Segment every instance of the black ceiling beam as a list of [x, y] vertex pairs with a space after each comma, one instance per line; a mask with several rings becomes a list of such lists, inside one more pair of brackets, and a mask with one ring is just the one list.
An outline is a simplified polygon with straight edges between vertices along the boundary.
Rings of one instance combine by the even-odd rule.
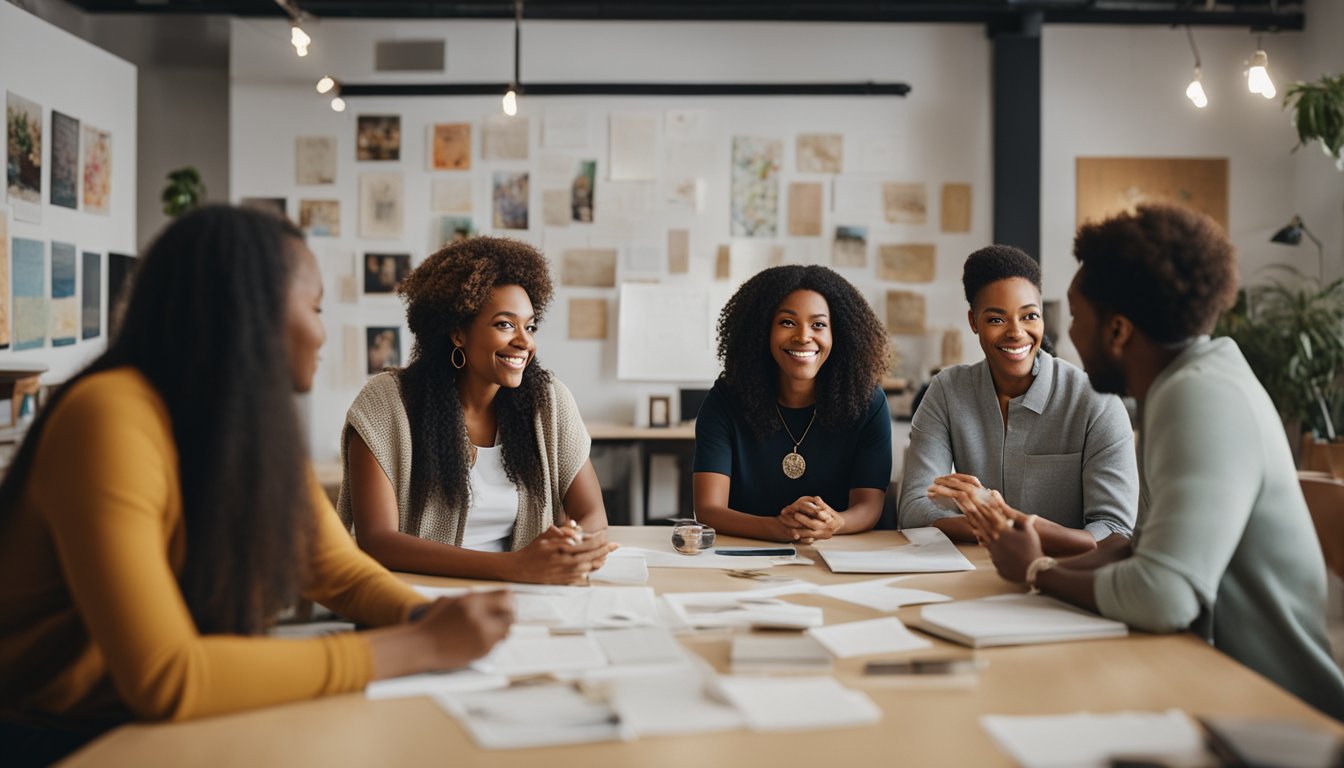
[[[907, 83], [825, 83], [821, 82], [785, 83], [576, 83], [523, 83], [518, 91], [520, 96], [827, 96], [905, 96], [911, 91]], [[340, 83], [340, 95], [345, 98], [383, 96], [474, 96], [478, 95], [501, 96], [509, 87], [509, 83], [392, 83], [366, 84]]]

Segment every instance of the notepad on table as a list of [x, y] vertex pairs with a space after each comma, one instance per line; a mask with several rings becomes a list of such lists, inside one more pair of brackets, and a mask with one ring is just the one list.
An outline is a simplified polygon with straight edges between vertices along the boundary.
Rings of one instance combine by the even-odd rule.
[[930, 527], [901, 530], [910, 544], [866, 550], [832, 549], [819, 542], [815, 547], [833, 573], [932, 573], [976, 570], [974, 566], [941, 530]]
[[985, 716], [980, 718], [981, 725], [1016, 762], [1025, 768], [1107, 768], [1128, 757], [1134, 764], [1178, 766], [1207, 765], [1199, 732], [1182, 711], [1173, 709], [1162, 713], [1140, 712], [1122, 712], [1102, 714], [1081, 713], [1043, 716]]
[[733, 673], [782, 673], [805, 674], [830, 673], [833, 667], [833, 660], [830, 653], [819, 643], [809, 635], [777, 634], [742, 634], [733, 637], [730, 655], [730, 662]]
[[758, 731], [786, 730], [795, 731], [865, 725], [879, 722], [883, 713], [864, 692], [846, 688], [829, 676], [801, 677], [722, 677], [716, 682], [725, 699], [742, 713], [749, 728]]
[[885, 653], [894, 653], [931, 647], [929, 641], [912, 633], [894, 616], [877, 619], [829, 625], [808, 630], [808, 634], [838, 658]]
[[1006, 595], [927, 606], [921, 609], [921, 618], [912, 625], [943, 638], [972, 647], [982, 647], [1033, 644], [1124, 637], [1129, 633], [1124, 623], [1104, 618], [1042, 595]]

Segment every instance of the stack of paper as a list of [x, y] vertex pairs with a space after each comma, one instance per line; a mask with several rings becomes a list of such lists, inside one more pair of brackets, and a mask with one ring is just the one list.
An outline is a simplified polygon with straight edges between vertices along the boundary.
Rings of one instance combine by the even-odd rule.
[[436, 696], [436, 702], [461, 722], [478, 746], [485, 749], [512, 749], [628, 739], [630, 734], [621, 727], [620, 718], [607, 703], [590, 701], [569, 684], [523, 686], [494, 691]]
[[533, 585], [516, 585], [512, 587], [515, 596], [515, 624], [544, 626], [563, 631], [574, 631], [599, 628], [616, 628], [654, 625], [658, 623], [656, 596], [652, 588], [607, 586], [577, 587]]
[[984, 716], [980, 720], [982, 726], [1012, 758], [1025, 768], [1108, 768], [1116, 758], [1132, 758], [1136, 763], [1174, 766], [1187, 765], [1208, 765], [1199, 732], [1181, 710], [1169, 710], [1164, 713], [1125, 712], [1110, 714], [1083, 713], [1052, 716]]
[[597, 582], [617, 584], [643, 584], [648, 582], [648, 570], [645, 556], [637, 551], [629, 551], [625, 548], [620, 548], [608, 555], [602, 568], [589, 574], [589, 582]]
[[823, 626], [824, 614], [820, 607], [798, 605], [755, 593], [731, 593], [676, 593], [663, 595], [663, 599], [670, 607], [674, 621], [694, 628], [747, 628], [804, 629]]
[[909, 577], [890, 578], [824, 586], [813, 590], [817, 594], [886, 612], [892, 612], [903, 606], [951, 601], [949, 596], [923, 590], [893, 587], [893, 583]]
[[592, 635], [610, 663], [615, 666], [638, 666], [683, 665], [687, 662], [686, 652], [666, 629], [659, 627], [639, 628], [594, 631]]
[[832, 657], [824, 647], [808, 635], [754, 634], [734, 635], [731, 648], [730, 661], [733, 673], [766, 673], [829, 674], [833, 667]]
[[608, 691], [608, 700], [625, 728], [637, 736], [649, 736], [736, 730], [744, 726], [744, 717], [731, 706], [712, 695], [698, 669], [684, 674], [619, 678], [611, 682]]
[[910, 544], [870, 550], [854, 550], [832, 549], [819, 542], [816, 547], [829, 568], [836, 573], [916, 573], [961, 571], [976, 570], [974, 566], [940, 530], [931, 527], [901, 530]]
[[366, 686], [365, 694], [367, 699], [376, 700], [488, 690], [507, 687], [509, 683], [507, 676], [495, 673], [486, 673], [471, 669], [455, 671], [419, 674], [374, 681]]
[[832, 676], [811, 676], [807, 677], [722, 677], [716, 682], [722, 694], [743, 715], [749, 728], [759, 731], [789, 730], [793, 731], [866, 725], [881, 721], [881, 711], [865, 693], [842, 687]]
[[808, 634], [838, 658], [885, 653], [894, 653], [931, 647], [930, 642], [913, 634], [894, 616], [878, 619], [830, 625], [808, 630]]
[[472, 668], [483, 673], [519, 677], [543, 674], [580, 672], [607, 666], [607, 657], [595, 640], [587, 635], [537, 635], [529, 633], [512, 633], [488, 654], [472, 664]]
[[968, 646], [981, 647], [1044, 643], [1122, 637], [1127, 635], [1127, 627], [1123, 623], [1103, 618], [1042, 595], [1019, 594], [998, 596], [924, 607], [917, 627], [933, 634]]

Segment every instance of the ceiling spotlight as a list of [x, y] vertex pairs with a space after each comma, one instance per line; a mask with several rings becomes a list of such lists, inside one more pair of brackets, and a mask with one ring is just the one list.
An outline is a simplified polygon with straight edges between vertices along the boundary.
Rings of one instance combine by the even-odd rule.
[[1250, 60], [1247, 72], [1247, 84], [1250, 92], [1260, 94], [1267, 99], [1273, 99], [1276, 95], [1276, 89], [1267, 71], [1268, 63], [1267, 54], [1257, 41], [1257, 48]]
[[1202, 109], [1207, 106], [1208, 100], [1201, 82], [1201, 63], [1197, 47], [1191, 29], [1187, 25], [1186, 30], [1189, 43], [1195, 62], [1194, 75], [1185, 92], [1188, 99], [1193, 103], [1196, 108]]
[[316, 83], [316, 91], [320, 94], [324, 94], [330, 92], [335, 86], [335, 82], [333, 78], [329, 76], [324, 76]]
[[346, 108], [346, 103], [344, 99], [338, 95], [331, 100], [331, 107], [334, 112], [343, 112]]
[[305, 57], [308, 53], [308, 48], [312, 41], [310, 36], [302, 29], [298, 21], [295, 20], [291, 22], [291, 43], [295, 49], [296, 53], [299, 57]]

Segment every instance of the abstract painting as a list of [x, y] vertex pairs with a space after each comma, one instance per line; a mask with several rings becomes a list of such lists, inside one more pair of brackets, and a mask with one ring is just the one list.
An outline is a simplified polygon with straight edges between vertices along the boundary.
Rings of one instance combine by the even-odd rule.
[[43, 153], [42, 145], [43, 127], [42, 106], [9, 91], [7, 95], [6, 115], [7, 137], [7, 182], [8, 194], [16, 220], [40, 223], [42, 196], [41, 192]]
[[436, 124], [431, 127], [431, 170], [469, 170], [471, 166], [472, 151], [471, 146], [471, 125], [467, 123], [452, 123], [448, 124]]
[[83, 210], [90, 213], [105, 215], [110, 214], [110, 206], [112, 171], [112, 147], [111, 134], [85, 123], [83, 127], [83, 166], [82, 170], [83, 188]]
[[572, 217], [573, 221], [585, 223], [592, 223], [594, 219], [596, 160], [583, 160], [578, 162], [578, 170], [571, 184], [571, 195]]
[[777, 139], [735, 136], [732, 143], [731, 202], [731, 235], [735, 237], [775, 237], [778, 232], [778, 204], [780, 160], [782, 153], [782, 142]]
[[51, 168], [51, 178], [50, 201], [52, 205], [73, 209], [78, 208], [79, 176], [79, 155], [80, 121], [53, 109], [52, 116]]
[[81, 307], [81, 339], [97, 338], [101, 332], [101, 298], [102, 294], [101, 277], [101, 253], [85, 252], [82, 254]]
[[44, 289], [45, 246], [44, 242], [14, 237], [12, 244], [14, 331], [13, 350], [21, 350], [45, 347], [48, 325], [47, 298]]
[[927, 220], [927, 196], [926, 185], [919, 183], [889, 183], [882, 183], [882, 194], [884, 217], [887, 222], [903, 224], [924, 224]]
[[797, 141], [796, 163], [798, 172], [819, 173], [838, 173], [842, 172], [843, 140], [842, 134], [799, 134]]
[[493, 178], [493, 228], [498, 229], [507, 229], [526, 230], [529, 225], [529, 174], [525, 172], [515, 172], [495, 171]]
[[79, 307], [76, 296], [77, 261], [77, 253], [74, 245], [52, 241], [51, 248], [51, 319], [50, 333], [53, 346], [65, 346], [74, 344], [78, 335], [79, 319]]
[[357, 119], [357, 161], [395, 161], [400, 159], [401, 133], [399, 115], [360, 115]]
[[341, 232], [340, 223], [340, 200], [299, 200], [299, 225], [309, 237], [339, 237]]
[[410, 255], [405, 253], [365, 253], [364, 294], [391, 294], [396, 292], [401, 282], [410, 271]]
[[834, 266], [841, 267], [866, 267], [866, 261], [868, 228], [861, 226], [836, 226], [832, 248], [832, 261]]

